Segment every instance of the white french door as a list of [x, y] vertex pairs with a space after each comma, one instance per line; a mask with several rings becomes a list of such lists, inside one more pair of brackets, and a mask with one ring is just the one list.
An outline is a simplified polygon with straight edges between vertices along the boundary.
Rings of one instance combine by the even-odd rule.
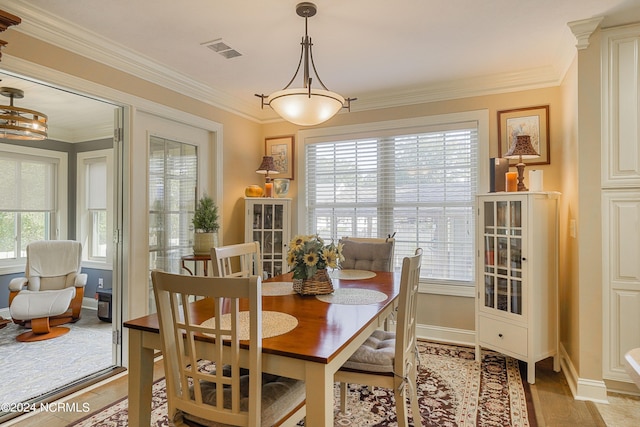
[[130, 207], [130, 232], [129, 282], [126, 294], [129, 298], [127, 306], [128, 318], [133, 318], [148, 314], [156, 310], [150, 279], [150, 269], [157, 268], [167, 271], [179, 272], [180, 253], [185, 251], [190, 231], [190, 217], [194, 200], [205, 192], [218, 201], [219, 195], [215, 192], [218, 172], [216, 166], [216, 143], [218, 136], [216, 131], [171, 120], [137, 110], [133, 115], [133, 127], [131, 148]]

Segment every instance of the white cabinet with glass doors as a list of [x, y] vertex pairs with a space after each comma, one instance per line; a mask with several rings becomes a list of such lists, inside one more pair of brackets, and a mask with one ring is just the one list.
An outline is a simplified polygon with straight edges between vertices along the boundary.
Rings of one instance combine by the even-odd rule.
[[535, 383], [535, 363], [548, 357], [554, 357], [554, 370], [559, 371], [558, 338], [558, 206], [559, 192], [515, 192], [511, 193], [494, 193], [477, 196], [478, 216], [478, 239], [476, 337], [476, 358], [480, 356], [480, 348], [488, 348], [527, 362], [527, 378], [529, 383]]
[[245, 242], [251, 242], [256, 241], [260, 243], [261, 257], [263, 272], [271, 277], [288, 272], [287, 259], [288, 244], [291, 238], [291, 199], [281, 198], [245, 198]]

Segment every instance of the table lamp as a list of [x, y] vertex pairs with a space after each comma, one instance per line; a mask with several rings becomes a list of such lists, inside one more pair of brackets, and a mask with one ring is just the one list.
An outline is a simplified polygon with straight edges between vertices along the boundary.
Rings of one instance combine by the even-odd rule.
[[273, 197], [273, 184], [269, 175], [270, 174], [278, 174], [279, 172], [275, 167], [274, 160], [272, 156], [263, 156], [262, 161], [259, 167], [256, 171], [256, 173], [265, 174], [265, 197]]
[[539, 157], [539, 155], [533, 147], [531, 143], [530, 135], [517, 135], [507, 153], [503, 157], [510, 159], [518, 159], [518, 163], [516, 166], [518, 173], [518, 178], [517, 191], [528, 191], [524, 183], [524, 172], [525, 164], [523, 163], [523, 159], [530, 159]]

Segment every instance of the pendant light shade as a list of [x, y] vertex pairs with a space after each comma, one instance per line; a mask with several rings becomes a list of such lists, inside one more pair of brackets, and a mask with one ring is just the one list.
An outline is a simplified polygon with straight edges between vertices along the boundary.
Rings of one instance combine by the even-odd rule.
[[[357, 98], [346, 98], [327, 89], [319, 77], [313, 60], [312, 43], [307, 31], [307, 19], [315, 15], [317, 11], [316, 6], [308, 1], [296, 5], [296, 11], [298, 15], [305, 18], [305, 34], [301, 42], [302, 49], [298, 67], [293, 77], [287, 86], [282, 90], [275, 92], [270, 95], [256, 94], [262, 101], [262, 108], [266, 105], [271, 106], [276, 113], [289, 122], [302, 126], [310, 126], [319, 124], [328, 120], [343, 108], [350, 109], [350, 103]], [[300, 71], [301, 65], [303, 74], [301, 88], [290, 88]], [[311, 88], [313, 80], [310, 74], [311, 69], [322, 89]]]
[[19, 140], [43, 140], [47, 138], [47, 132], [48, 128], [46, 115], [37, 111], [14, 106], [14, 99], [20, 99], [24, 97], [23, 91], [15, 88], [1, 87], [0, 94], [10, 98], [10, 105], [4, 105], [0, 106], [0, 138]]
[[311, 89], [310, 94], [308, 90], [301, 88], [299, 89], [287, 89], [276, 92], [272, 94], [268, 97], [267, 102], [282, 118], [292, 123], [303, 126], [309, 126], [318, 124], [326, 121], [335, 115], [344, 105], [345, 99], [338, 94], [330, 91], [318, 89]]

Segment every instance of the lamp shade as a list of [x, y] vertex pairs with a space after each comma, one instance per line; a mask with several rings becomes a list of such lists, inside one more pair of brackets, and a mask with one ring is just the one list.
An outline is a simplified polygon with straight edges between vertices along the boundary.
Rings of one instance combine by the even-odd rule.
[[318, 89], [298, 88], [280, 90], [272, 94], [268, 98], [268, 103], [274, 110], [279, 115], [286, 120], [297, 125], [304, 126], [310, 126], [322, 123], [334, 116], [344, 106], [345, 100], [342, 96], [334, 92]]
[[530, 135], [517, 135], [515, 139], [509, 149], [507, 153], [505, 153], [503, 157], [511, 159], [530, 159], [539, 157], [539, 155], [534, 148], [531, 143]]
[[263, 156], [262, 162], [256, 171], [256, 173], [269, 175], [270, 174], [276, 174], [280, 172], [275, 168], [275, 165], [274, 160], [272, 156]]

